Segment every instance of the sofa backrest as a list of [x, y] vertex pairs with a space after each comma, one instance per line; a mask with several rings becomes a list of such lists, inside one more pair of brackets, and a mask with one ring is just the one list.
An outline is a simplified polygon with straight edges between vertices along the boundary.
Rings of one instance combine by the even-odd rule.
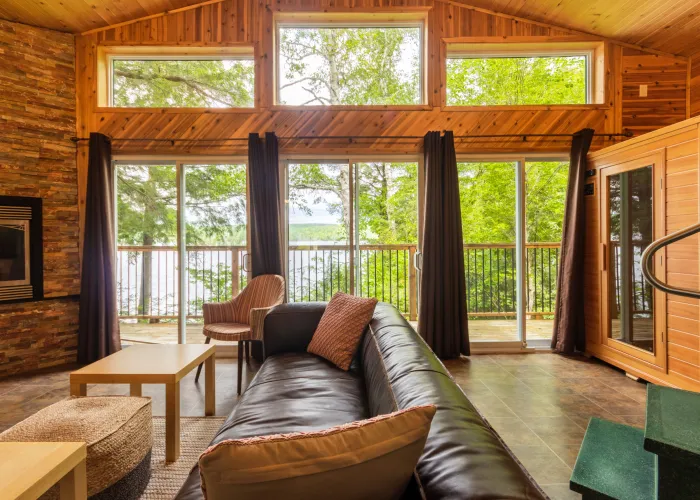
[[379, 303], [361, 346], [361, 358], [371, 414], [379, 414], [424, 404], [434, 404], [438, 407], [424, 451], [417, 465], [417, 473], [427, 499], [461, 499], [465, 498], [494, 499], [522, 499], [545, 498], [541, 492], [469, 401], [444, 366], [396, 308], [388, 304]]

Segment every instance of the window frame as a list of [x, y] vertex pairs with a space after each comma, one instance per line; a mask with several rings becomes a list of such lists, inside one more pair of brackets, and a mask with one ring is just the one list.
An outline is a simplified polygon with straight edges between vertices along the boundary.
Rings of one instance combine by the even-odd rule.
[[[110, 111], [151, 112], [167, 110], [175, 110], [179, 112], [257, 112], [260, 106], [259, 69], [257, 52], [257, 44], [245, 43], [235, 43], [213, 46], [199, 44], [126, 46], [122, 45], [102, 45], [98, 47], [96, 65], [97, 82], [96, 103], [98, 111]], [[253, 93], [253, 105], [246, 107], [149, 107], [113, 106], [113, 62], [116, 60], [192, 61], [223, 60], [243, 60], [252, 61], [254, 66]]]
[[[392, 8], [379, 8], [363, 12], [344, 9], [335, 9], [324, 12], [275, 12], [273, 16], [272, 45], [273, 50], [272, 65], [272, 108], [282, 110], [355, 110], [359, 109], [372, 110], [392, 109], [397, 110], [430, 110], [428, 90], [428, 62], [429, 58], [428, 7], [405, 7], [400, 9]], [[280, 103], [280, 77], [281, 69], [280, 44], [280, 29], [286, 27], [311, 28], [369, 28], [373, 27], [394, 28], [419, 28], [420, 37], [419, 42], [420, 63], [419, 61], [420, 102], [416, 104], [337, 105], [292, 105]]]
[[[544, 109], [607, 109], [606, 100], [606, 43], [594, 37], [574, 36], [551, 37], [531, 36], [515, 36], [493, 39], [496, 37], [471, 37], [447, 38], [442, 40], [441, 53], [441, 108], [445, 111], [498, 109], [503, 110]], [[515, 104], [493, 105], [447, 105], [447, 61], [453, 59], [539, 57], [559, 57], [584, 56], [586, 59], [586, 103], [552, 104]]]

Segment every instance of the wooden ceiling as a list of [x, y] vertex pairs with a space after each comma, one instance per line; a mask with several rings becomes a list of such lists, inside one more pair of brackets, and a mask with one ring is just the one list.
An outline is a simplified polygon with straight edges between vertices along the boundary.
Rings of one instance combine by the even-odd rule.
[[490, 9], [502, 13], [569, 28], [677, 55], [690, 56], [700, 52], [700, 0], [504, 0], [465, 0], [464, 2], [477, 7]]
[[[700, 0], [457, 0], [450, 3], [462, 3], [489, 10], [595, 34], [673, 54], [689, 56], [700, 52]], [[78, 33], [200, 3], [203, 0], [1, 0], [0, 5], [0, 18], [67, 32]]]
[[195, 4], [202, 3], [203, 0], [0, 0], [0, 18], [55, 30], [78, 33], [136, 19]]

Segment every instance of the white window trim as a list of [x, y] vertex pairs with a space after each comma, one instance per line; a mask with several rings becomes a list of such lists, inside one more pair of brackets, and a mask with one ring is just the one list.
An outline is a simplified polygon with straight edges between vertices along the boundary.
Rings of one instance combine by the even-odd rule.
[[[594, 87], [592, 62], [595, 56], [593, 49], [583, 50], [578, 51], [572, 50], [560, 50], [554, 49], [550, 51], [536, 50], [525, 50], [506, 49], [495, 51], [487, 51], [483, 52], [479, 51], [449, 51], [446, 60], [446, 68], [447, 66], [447, 61], [457, 59], [489, 59], [502, 58], [506, 59], [523, 58], [575, 57], [585, 57], [585, 78], [586, 100], [585, 104], [593, 104], [593, 89]], [[545, 102], [544, 106], [559, 105], [575, 105], [578, 103], [568, 103], [546, 104]], [[522, 104], [522, 106], [528, 106], [534, 104]], [[449, 105], [457, 107], [461, 105]]]
[[[307, 20], [297, 19], [287, 20], [283, 19], [274, 21], [273, 38], [274, 51], [273, 56], [273, 106], [284, 108], [323, 109], [338, 107], [344, 107], [355, 108], [368, 107], [387, 108], [424, 107], [428, 106], [428, 77], [427, 66], [428, 52], [427, 17], [423, 17], [406, 20], [376, 20], [371, 18], [361, 21], [334, 21], [326, 19], [322, 20]], [[419, 80], [420, 86], [419, 90], [420, 102], [412, 104], [343, 105], [288, 105], [280, 102], [280, 75], [281, 71], [280, 42], [280, 31], [284, 28], [325, 28], [329, 29], [358, 28], [419, 28]]]
[[117, 60], [125, 60], [180, 61], [186, 60], [195, 61], [228, 60], [252, 61], [255, 65], [255, 44], [236, 44], [220, 46], [185, 45], [181, 46], [167, 45], [148, 45], [134, 46], [100, 45], [97, 50], [97, 90], [96, 95], [98, 108], [107, 108], [115, 110], [132, 109], [147, 110], [170, 109], [189, 110], [206, 109], [215, 111], [238, 110], [254, 110], [257, 106], [258, 92], [257, 71], [255, 72], [253, 84], [253, 106], [239, 107], [207, 107], [203, 108], [189, 107], [128, 107], [114, 106], [113, 99], [113, 63]]

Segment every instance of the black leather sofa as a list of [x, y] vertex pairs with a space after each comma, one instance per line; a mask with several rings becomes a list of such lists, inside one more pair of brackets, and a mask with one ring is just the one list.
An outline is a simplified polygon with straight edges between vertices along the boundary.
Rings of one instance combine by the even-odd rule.
[[[306, 353], [306, 348], [325, 309], [325, 303], [298, 303], [276, 306], [266, 318], [264, 328], [265, 360], [238, 403], [212, 442], [260, 435], [318, 430], [417, 405], [432, 403], [438, 406], [423, 453], [417, 465], [417, 474], [403, 498], [452, 499], [533, 499], [546, 498], [515, 460], [472, 405], [436, 356], [395, 308], [387, 304], [379, 303], [350, 370], [345, 373], [319, 357]], [[177, 496], [178, 500], [202, 500], [199, 469], [195, 467]]]

